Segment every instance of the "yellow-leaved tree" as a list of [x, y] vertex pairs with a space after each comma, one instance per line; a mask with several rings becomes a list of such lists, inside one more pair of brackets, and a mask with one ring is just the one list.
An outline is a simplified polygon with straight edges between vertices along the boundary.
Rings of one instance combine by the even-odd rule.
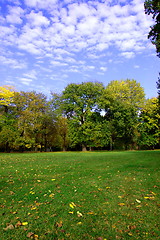
[[0, 105], [5, 107], [5, 112], [9, 111], [8, 110], [8, 106], [13, 102], [13, 98], [15, 90], [13, 86], [3, 85], [5, 86], [0, 86]]

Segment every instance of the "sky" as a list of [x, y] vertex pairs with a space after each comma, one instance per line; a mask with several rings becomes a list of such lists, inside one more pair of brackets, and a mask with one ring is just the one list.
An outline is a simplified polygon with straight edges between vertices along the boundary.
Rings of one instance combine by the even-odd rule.
[[145, 15], [144, 10], [144, 0], [0, 0], [0, 86], [7, 85], [14, 86], [17, 91], [35, 91], [50, 96], [50, 92], [61, 93], [69, 83], [79, 83], [91, 81], [103, 83], [105, 87], [111, 80], [117, 80], [134, 79], [141, 84], [146, 94], [146, 98], [157, 97], [157, 92], [156, 83], [160, 69], [160, 61], [156, 54], [156, 48], [147, 37], [150, 28], [154, 23], [152, 16]]

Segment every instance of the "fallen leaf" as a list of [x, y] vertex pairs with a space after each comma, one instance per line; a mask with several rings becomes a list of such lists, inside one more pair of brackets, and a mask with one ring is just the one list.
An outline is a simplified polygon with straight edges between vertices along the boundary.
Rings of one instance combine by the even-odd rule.
[[119, 196], [117, 197], [121, 199], [122, 197], [123, 196]]
[[76, 205], [72, 202], [68, 205], [72, 208], [76, 207]]
[[34, 239], [37, 240], [38, 240], [38, 235], [36, 234], [34, 234]]
[[19, 221], [18, 221], [15, 226], [16, 228], [23, 225], [22, 224], [20, 221]]
[[82, 217], [83, 216], [82, 213], [81, 214], [78, 210], [77, 212], [77, 215], [78, 217]]
[[135, 207], [140, 208], [142, 207], [142, 205], [138, 205]]
[[29, 238], [33, 237], [34, 233], [33, 232], [29, 232], [27, 235], [28, 239]]
[[136, 229], [136, 226], [134, 225], [132, 225], [127, 227], [131, 230]]
[[124, 203], [118, 203], [119, 206], [124, 206], [126, 204]]
[[150, 197], [144, 197], [144, 199], [154, 200], [156, 198], [152, 196], [148, 196]]
[[51, 193], [49, 196], [49, 197], [54, 198], [54, 193]]
[[151, 191], [151, 194], [155, 195], [157, 194]]
[[32, 207], [31, 210], [33, 210], [37, 209], [37, 207]]
[[137, 203], [141, 203], [141, 201], [137, 199], [136, 200]]
[[94, 212], [91, 211], [91, 212], [86, 213], [89, 215], [94, 215]]
[[17, 211], [13, 211], [15, 212], [12, 212], [12, 214], [17, 214]]
[[69, 214], [73, 214], [75, 212], [71, 211], [70, 210]]
[[63, 222], [61, 221], [59, 222], [57, 222], [56, 225], [59, 229], [60, 228], [63, 226]]
[[28, 222], [22, 222], [22, 226], [24, 226], [28, 225]]
[[12, 224], [9, 224], [6, 228], [2, 228], [6, 231], [6, 230], [10, 230], [14, 229], [14, 226]]

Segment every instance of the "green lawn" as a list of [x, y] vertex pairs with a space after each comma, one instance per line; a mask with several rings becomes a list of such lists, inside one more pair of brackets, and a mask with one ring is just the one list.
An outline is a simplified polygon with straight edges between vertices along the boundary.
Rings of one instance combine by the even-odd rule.
[[159, 208], [160, 204], [159, 199], [159, 190], [158, 181], [160, 174], [160, 151], [132, 151], [128, 152], [84, 152], [48, 153], [0, 154], [1, 170], [1, 225], [0, 240], [23, 240], [27, 239], [44, 240], [89, 240], [144, 239], [159, 239]]

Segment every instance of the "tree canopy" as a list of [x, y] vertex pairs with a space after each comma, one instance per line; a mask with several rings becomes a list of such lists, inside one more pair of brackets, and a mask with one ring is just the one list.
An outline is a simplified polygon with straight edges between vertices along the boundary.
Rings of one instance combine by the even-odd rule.
[[144, 90], [136, 80], [130, 79], [118, 80], [111, 81], [105, 88], [102, 83], [94, 82], [84, 82], [77, 84], [73, 83], [68, 85], [61, 94], [51, 94], [50, 101], [43, 93], [37, 93], [33, 91], [29, 92], [14, 92], [13, 87], [4, 86], [0, 88], [1, 99], [0, 106], [0, 151], [38, 151], [75, 150], [104, 149], [108, 150], [119, 149], [151, 149], [159, 147], [159, 138], [160, 134], [159, 127], [160, 115], [158, 102], [159, 98], [145, 99]]
[[144, 4], [145, 9], [145, 13], [149, 15], [152, 14], [153, 19], [155, 20], [155, 24], [152, 26], [148, 36], [148, 38], [150, 38], [153, 44], [156, 46], [157, 52], [158, 57], [160, 57], [160, 1], [158, 0], [146, 0]]

